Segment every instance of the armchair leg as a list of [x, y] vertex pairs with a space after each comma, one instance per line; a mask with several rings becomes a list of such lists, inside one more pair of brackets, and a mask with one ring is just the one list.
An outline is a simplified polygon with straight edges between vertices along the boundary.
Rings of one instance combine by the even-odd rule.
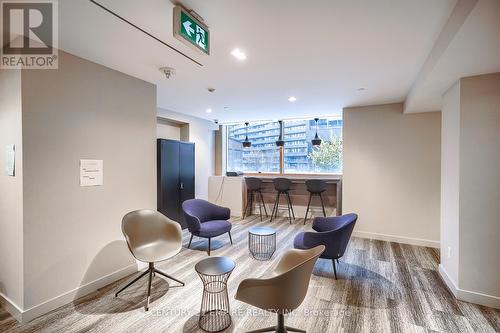
[[189, 249], [193, 239], [193, 236], [195, 235], [191, 234], [190, 240], [188, 245], [188, 249]]
[[129, 287], [143, 277], [149, 273], [149, 269], [141, 274], [129, 283], [122, 288], [117, 292], [115, 293], [115, 297], [116, 297], [123, 291]]
[[230, 240], [231, 245], [233, 245], [232, 236], [231, 237], [231, 232], [229, 231], [228, 233]]
[[276, 331], [276, 327], [274, 326], [272, 327], [271, 327], [260, 329], [249, 331], [245, 333], [259, 333], [270, 332], [274, 332]]
[[150, 298], [151, 294], [151, 290], [152, 280], [153, 276], [154, 268], [152, 268], [153, 263], [150, 263], [149, 273], [148, 288], [147, 293], [147, 297], [146, 302], [145, 311], [148, 311], [149, 309]]
[[210, 256], [211, 248], [211, 238], [208, 238], [208, 256]]
[[182, 285], [183, 286], [185, 286], [185, 283], [165, 273], [159, 270], [155, 269], [154, 270], [153, 272], [155, 272], [161, 275], [178, 283]]
[[332, 259], [334, 273], [335, 279], [336, 281], [337, 279], [336, 266], [335, 259]]

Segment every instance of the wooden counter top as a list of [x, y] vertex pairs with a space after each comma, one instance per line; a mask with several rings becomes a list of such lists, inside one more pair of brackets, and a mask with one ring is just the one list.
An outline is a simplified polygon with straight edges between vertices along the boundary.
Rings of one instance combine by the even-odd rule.
[[292, 182], [297, 183], [304, 182], [309, 179], [321, 179], [328, 183], [337, 183], [342, 181], [342, 175], [327, 175], [315, 174], [307, 175], [303, 174], [297, 175], [281, 175], [275, 174], [277, 175], [262, 174], [264, 175], [256, 174], [243, 175], [243, 177], [254, 177], [262, 179], [263, 181], [270, 180], [277, 178], [289, 178]]

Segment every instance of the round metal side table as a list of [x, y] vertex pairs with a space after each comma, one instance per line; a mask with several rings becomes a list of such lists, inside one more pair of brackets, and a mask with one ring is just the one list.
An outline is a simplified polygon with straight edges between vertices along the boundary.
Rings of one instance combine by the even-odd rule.
[[234, 261], [226, 257], [210, 257], [200, 261], [195, 265], [195, 269], [203, 283], [204, 288], [201, 305], [199, 323], [199, 327], [204, 330], [210, 332], [219, 332], [229, 327], [232, 322], [230, 311], [227, 289], [227, 281], [236, 265]]
[[272, 228], [266, 227], [254, 227], [249, 230], [249, 251], [253, 258], [259, 260], [265, 261], [271, 259], [276, 249], [276, 230]]

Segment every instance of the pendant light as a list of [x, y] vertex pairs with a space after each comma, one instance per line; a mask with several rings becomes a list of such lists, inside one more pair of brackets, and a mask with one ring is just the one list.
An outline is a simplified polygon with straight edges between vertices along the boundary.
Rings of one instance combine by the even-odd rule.
[[243, 147], [246, 148], [247, 148], [251, 147], [251, 143], [248, 139], [248, 129], [249, 123], [247, 122], [245, 123], [246, 129], [246, 134], [245, 139], [242, 143]]
[[276, 142], [276, 146], [280, 147], [284, 146], [283, 133], [283, 121], [281, 120], [279, 120], [279, 129], [280, 131], [279, 138]]
[[316, 128], [316, 133], [314, 139], [312, 139], [312, 145], [314, 146], [320, 146], [322, 141], [320, 137], [319, 139], [318, 132], [318, 124], [319, 118], [315, 118]]

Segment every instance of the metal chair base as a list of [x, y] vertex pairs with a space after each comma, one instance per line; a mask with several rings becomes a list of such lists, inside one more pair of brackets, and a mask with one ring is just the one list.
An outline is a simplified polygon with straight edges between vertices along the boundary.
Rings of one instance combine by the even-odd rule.
[[321, 202], [321, 206], [324, 217], [326, 217], [326, 213], [324, 204], [323, 200], [322, 195], [321, 193], [310, 193], [309, 199], [308, 203], [304, 220], [304, 226], [306, 223], [308, 214], [311, 209], [312, 211], [312, 208], [310, 208], [311, 201], [313, 196], [319, 196]]
[[[249, 190], [250, 194], [245, 209], [243, 213], [243, 219], [247, 216], [253, 215], [252, 214], [252, 212], [255, 199], [255, 194], [259, 194], [257, 196], [257, 202], [259, 205], [259, 212], [261, 222], [262, 220], [262, 207], [264, 208], [264, 212], [267, 219], [268, 216], [267, 209], [265, 204], [261, 190]], [[248, 215], [247, 213], [248, 210]]]
[[276, 326], [260, 329], [255, 330], [247, 332], [248, 333], [262, 333], [267, 332], [284, 333], [293, 332], [306, 333], [306, 331], [300, 329], [287, 326], [285, 326], [284, 321], [284, 315], [282, 314], [278, 314], [278, 325]]
[[156, 273], [174, 281], [177, 282], [183, 286], [185, 286], [185, 283], [177, 279], [172, 277], [165, 273], [159, 270], [158, 270], [154, 267], [154, 263], [149, 263], [149, 267], [146, 271], [142, 273], [137, 277], [118, 291], [115, 293], [115, 297], [118, 297], [119, 294], [126, 289], [135, 283], [139, 280], [146, 275], [149, 275], [147, 295], [146, 303], [145, 307], [145, 311], [149, 311], [149, 307], [151, 291], [152, 279], [155, 274]]
[[[211, 250], [211, 237], [209, 237], [208, 240], [208, 256], [210, 256]], [[192, 233], [191, 235], [188, 246], [187, 248], [189, 249], [191, 245], [194, 236]], [[228, 233], [231, 245], [233, 245], [233, 242], [231, 232], [229, 231]]]
[[294, 221], [295, 220], [295, 216], [290, 196], [288, 191], [278, 191], [277, 197], [272, 212], [270, 221], [272, 222], [273, 218], [277, 218], [278, 210], [280, 209], [279, 205], [280, 199], [281, 194], [284, 194], [286, 199], [287, 199], [287, 207], [283, 209], [288, 209], [288, 215], [290, 223], [291, 225], [292, 221], [292, 216]]

